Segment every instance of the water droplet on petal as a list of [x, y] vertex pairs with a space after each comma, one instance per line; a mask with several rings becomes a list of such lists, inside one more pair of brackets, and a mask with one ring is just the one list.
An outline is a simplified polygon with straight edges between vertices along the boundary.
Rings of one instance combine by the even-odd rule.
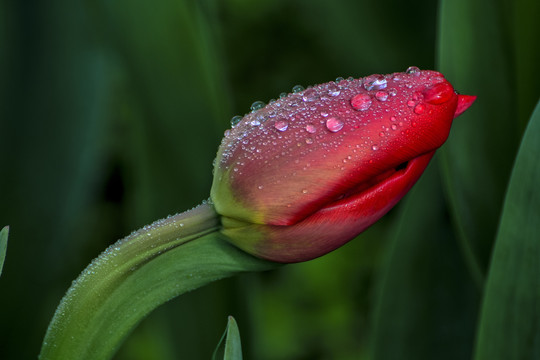
[[384, 137], [385, 135], [385, 133], [384, 132], [380, 132], [379, 135], [380, 137]]
[[307, 194], [308, 192], [308, 190], [307, 189], [303, 189], [302, 192], [303, 194]]
[[327, 117], [329, 114], [328, 113], [323, 111], [322, 113], [321, 111], [320, 115], [323, 117]]
[[420, 114], [424, 113], [425, 109], [425, 104], [421, 103], [421, 104], [416, 105], [414, 109], [414, 111], [416, 114]]
[[287, 97], [288, 94], [285, 92], [283, 92], [279, 94], [279, 98], [283, 98]]
[[392, 130], [397, 130], [397, 128], [398, 128], [396, 124], [392, 124], [391, 126]]
[[[329, 83], [327, 87], [328, 93], [329, 95], [334, 97], [340, 95], [341, 92], [337, 85], [334, 83]], [[337, 79], [336, 80], [337, 82]]]
[[344, 78], [342, 77], [337, 77], [335, 80], [336, 83], [338, 83], [344, 80]]
[[311, 124], [307, 124], [305, 128], [307, 132], [312, 134], [316, 132], [316, 128], [315, 125]]
[[388, 88], [388, 92], [390, 96], [396, 96], [397, 94], [397, 90], [394, 88], [390, 88], [389, 90]]
[[343, 128], [344, 124], [344, 123], [340, 118], [336, 117], [331, 117], [326, 120], [326, 126], [329, 131], [333, 132], [337, 132], [341, 130]]
[[242, 119], [244, 117], [237, 115], [233, 117], [230, 122], [232, 127], [236, 126]]
[[420, 75], [420, 69], [418, 67], [414, 66], [409, 66], [411, 67], [407, 68], [406, 73], [410, 75], [414, 75], [416, 76]]
[[414, 107], [416, 104], [416, 102], [412, 100], [409, 100], [407, 103], [408, 106], [410, 107]]
[[258, 188], [260, 190], [261, 190], [265, 187], [263, 185], [259, 185]]
[[387, 87], [387, 82], [386, 78], [382, 75], [376, 74], [365, 77], [363, 80], [363, 85], [365, 89], [369, 91], [374, 90], [381, 90]]
[[251, 110], [254, 111], [258, 110], [262, 108], [266, 105], [263, 101], [255, 101], [251, 106]]
[[377, 151], [379, 149], [378, 145], [373, 145], [372, 148], [373, 151]]
[[391, 116], [390, 119], [393, 123], [394, 122], [397, 120], [395, 116]]
[[454, 90], [451, 85], [447, 82], [442, 82], [427, 88], [423, 91], [424, 99], [427, 102], [431, 104], [441, 104], [450, 100], [454, 94]]
[[255, 120], [253, 120], [249, 123], [253, 126], [258, 126], [262, 123], [258, 120], [256, 118]]
[[300, 85], [297, 85], [293, 87], [292, 90], [293, 93], [298, 93], [304, 90], [304, 87]]
[[287, 121], [283, 120], [280, 120], [275, 122], [274, 126], [277, 130], [282, 132], [287, 130], [288, 126], [289, 125]]
[[378, 91], [375, 95], [376, 99], [383, 102], [386, 101], [389, 95], [386, 91]]
[[304, 93], [302, 97], [303, 101], [307, 102], [312, 101], [314, 101], [318, 99], [317, 93], [316, 93], [315, 89], [311, 88], [308, 88]]
[[306, 138], [305, 142], [307, 143], [305, 144], [312, 144], [313, 143], [313, 139], [311, 138]]
[[371, 96], [370, 96], [366, 94], [356, 94], [351, 100], [351, 105], [355, 110], [362, 111], [368, 110], [372, 103], [372, 101]]

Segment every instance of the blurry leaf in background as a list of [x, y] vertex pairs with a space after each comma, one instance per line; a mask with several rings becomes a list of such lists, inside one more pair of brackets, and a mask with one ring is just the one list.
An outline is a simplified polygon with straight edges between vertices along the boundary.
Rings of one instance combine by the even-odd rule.
[[140, 226], [168, 213], [181, 211], [200, 202], [207, 197], [211, 182], [212, 162], [222, 133], [218, 127], [227, 127], [230, 116], [228, 91], [225, 85], [220, 52], [210, 26], [213, 5], [211, 1], [194, 2], [166, 0], [152, 2], [138, 1], [101, 2], [95, 17], [96, 24], [105, 25], [108, 34], [124, 78], [118, 104], [125, 109], [119, 115], [124, 131], [119, 137], [123, 147], [119, 149], [126, 171], [125, 175], [129, 224], [135, 227]]
[[533, 61], [540, 56], [540, 45], [537, 40], [539, 27], [533, 8], [538, 8], [538, 2], [522, 0], [514, 2], [493, 1], [443, 0], [440, 9], [438, 67], [460, 92], [478, 96], [478, 99], [468, 112], [454, 122], [452, 131], [441, 157], [444, 173], [444, 178], [460, 240], [470, 269], [480, 288], [486, 274], [506, 186], [520, 137], [527, 119], [523, 114], [529, 114], [540, 92], [540, 83], [531, 78], [539, 61]]
[[469, 359], [472, 353], [479, 298], [451, 229], [443, 196], [437, 164], [432, 163], [412, 190], [404, 199], [405, 205], [401, 208], [399, 226], [395, 227], [381, 274], [373, 319], [371, 350], [371, 360], [394, 359]]
[[475, 359], [479, 360], [518, 359], [536, 359], [540, 357], [540, 288], [539, 284], [540, 274], [540, 193], [537, 188], [540, 183], [540, 163], [538, 157], [540, 153], [540, 101], [530, 121], [517, 156], [505, 200], [485, 293], [479, 327], [478, 340]]
[[[87, 229], [74, 239], [73, 233], [85, 217], [88, 204], [93, 196], [103, 154], [102, 141], [105, 128], [104, 114], [108, 92], [107, 62], [89, 27], [87, 14], [79, 2], [66, 1], [36, 2], [2, 1], [2, 32], [9, 40], [0, 42], [3, 69], [0, 88], [0, 161], [3, 170], [0, 179], [1, 196], [0, 221], [11, 224], [11, 233], [9, 259], [5, 264], [2, 280], [2, 293], [10, 296], [0, 296], [1, 319], [0, 324], [0, 359], [20, 359], [33, 358], [37, 355], [46, 327], [59, 300], [70, 282], [82, 268], [80, 259], [81, 251], [89, 241], [91, 230]], [[88, 257], [84, 255], [84, 263], [88, 263]]]
[[0, 276], [1, 276], [4, 263], [6, 255], [8, 241], [9, 227], [7, 226], [0, 230]]
[[232, 316], [229, 316], [228, 319], [227, 327], [222, 337], [219, 342], [217, 347], [212, 357], [212, 360], [242, 360], [242, 352], [240, 335], [239, 330], [237, 324], [235, 320]]

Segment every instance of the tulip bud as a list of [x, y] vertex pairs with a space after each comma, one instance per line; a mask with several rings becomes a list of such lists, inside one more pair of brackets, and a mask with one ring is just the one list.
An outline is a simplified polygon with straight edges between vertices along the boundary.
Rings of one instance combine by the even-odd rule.
[[222, 233], [234, 244], [253, 255], [278, 262], [295, 262], [309, 260], [325, 254], [345, 244], [387, 213], [410, 189], [424, 171], [435, 151], [447, 139], [453, 118], [467, 109], [476, 100], [474, 96], [458, 95], [441, 73], [411, 67], [404, 73], [368, 76], [360, 79], [349, 79], [317, 85], [288, 95], [266, 105], [254, 103], [253, 111], [227, 131], [219, 149], [215, 165], [211, 198], [222, 219]]

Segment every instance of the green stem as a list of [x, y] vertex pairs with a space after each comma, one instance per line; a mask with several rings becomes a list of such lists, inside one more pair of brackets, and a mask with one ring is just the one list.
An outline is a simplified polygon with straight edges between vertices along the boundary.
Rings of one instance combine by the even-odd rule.
[[273, 268], [278, 265], [255, 258], [224, 241], [219, 232], [219, 218], [211, 205], [203, 204], [189, 211], [158, 221], [139, 230], [111, 246], [89, 265], [74, 282], [62, 300], [50, 324], [43, 343], [40, 359], [110, 359], [122, 342], [139, 321], [155, 308], [172, 298], [216, 280], [246, 271], [260, 271]]

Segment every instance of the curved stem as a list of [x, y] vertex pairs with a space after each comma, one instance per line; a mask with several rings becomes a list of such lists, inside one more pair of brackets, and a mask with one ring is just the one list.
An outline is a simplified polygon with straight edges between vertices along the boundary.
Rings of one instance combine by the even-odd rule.
[[42, 346], [40, 359], [107, 359], [111, 357], [127, 335], [139, 321], [155, 308], [172, 298], [213, 281], [245, 271], [260, 271], [272, 268], [278, 265], [258, 259], [239, 250], [222, 239], [219, 231], [219, 218], [211, 205], [203, 204], [189, 211], [158, 221], [141, 229], [112, 245], [90, 264], [74, 282], [62, 300], [50, 324]]

